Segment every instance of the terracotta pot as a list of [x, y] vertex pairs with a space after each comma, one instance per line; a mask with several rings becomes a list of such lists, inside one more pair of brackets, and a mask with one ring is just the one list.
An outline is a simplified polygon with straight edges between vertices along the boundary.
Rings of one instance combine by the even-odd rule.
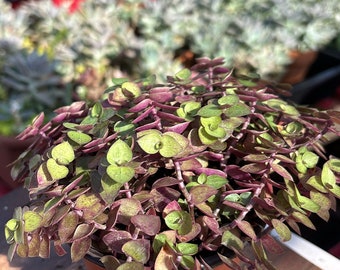
[[294, 50], [289, 53], [290, 58], [292, 59], [292, 63], [289, 65], [285, 74], [281, 80], [284, 83], [295, 84], [300, 82], [303, 81], [310, 67], [316, 59], [318, 54], [318, 52], [312, 51], [304, 52], [296, 51]]

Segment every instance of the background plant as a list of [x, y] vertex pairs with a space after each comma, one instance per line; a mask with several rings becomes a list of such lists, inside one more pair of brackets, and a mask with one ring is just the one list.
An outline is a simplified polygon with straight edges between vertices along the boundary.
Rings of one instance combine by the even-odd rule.
[[[51, 1], [34, 1], [28, 5], [24, 5], [16, 12], [23, 18], [22, 23], [25, 27], [25, 47], [37, 48], [64, 64], [59, 67], [69, 79], [80, 79], [82, 86], [77, 89], [85, 96], [87, 89], [98, 89], [99, 94], [92, 93], [97, 99], [100, 95], [111, 77], [124, 73], [132, 78], [154, 74], [166, 81], [166, 74], [172, 74], [183, 64], [182, 53], [189, 50], [193, 56], [224, 57], [228, 66], [234, 66], [241, 72], [255, 71], [264, 78], [280, 79], [288, 64], [292, 61], [289, 56], [290, 50], [319, 50], [339, 34], [339, 5], [337, 0], [299, 2], [295, 0], [283, 1], [274, 0], [262, 1], [213, 1], [209, 0], [199, 1], [194, 0], [176, 1], [169, 5], [163, 1], [144, 1], [140, 0], [120, 1], [99, 0], [95, 4], [91, 1], [83, 1], [78, 11], [70, 14], [67, 6], [56, 7]], [[96, 81], [92, 86], [87, 85], [88, 81]]]
[[[82, 101], [57, 109], [55, 117], [47, 123], [43, 123], [44, 114], [40, 114], [18, 138], [37, 138], [13, 166], [13, 179], [24, 180], [32, 201], [30, 205], [17, 209], [5, 228], [6, 239], [10, 245], [9, 258], [16, 253], [23, 257], [34, 256], [48, 257], [52, 240], [58, 254], [65, 254], [62, 244], [71, 244], [71, 257], [73, 261], [79, 260], [88, 253], [100, 255], [101, 261], [110, 269], [125, 269], [130, 266], [140, 270], [145, 266], [170, 269], [200, 269], [201, 263], [209, 269], [203, 254], [208, 251], [216, 252], [223, 262], [234, 268], [239, 268], [229, 257], [233, 253], [250, 267], [265, 267], [272, 269], [267, 259], [262, 241], [265, 225], [275, 229], [283, 241], [288, 240], [292, 230], [299, 232], [299, 223], [314, 229], [309, 216], [315, 214], [328, 221], [329, 211], [335, 207], [335, 199], [340, 197], [339, 177], [340, 161], [337, 157], [326, 157], [321, 144], [331, 134], [340, 135], [333, 124], [340, 121], [338, 111], [322, 111], [304, 106], [296, 106], [280, 96], [289, 94], [285, 85], [276, 85], [254, 77], [235, 77], [229, 69], [222, 66], [223, 60], [202, 58], [191, 70], [185, 69], [168, 78], [168, 84], [155, 83], [152, 77], [136, 81], [113, 79], [114, 85], [105, 90], [108, 98], [91, 106]], [[245, 245], [250, 245], [257, 258], [250, 260], [244, 252]]]

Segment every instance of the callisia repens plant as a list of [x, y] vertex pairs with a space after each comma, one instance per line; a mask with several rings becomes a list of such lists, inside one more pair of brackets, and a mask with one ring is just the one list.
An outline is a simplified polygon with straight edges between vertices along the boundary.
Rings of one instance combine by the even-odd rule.
[[[194, 67], [180, 71], [163, 84], [157, 84], [152, 77], [137, 81], [113, 78], [113, 84], [106, 91], [103, 101], [88, 105], [84, 102], [77, 102], [56, 110], [56, 117], [44, 124], [42, 112], [18, 138], [32, 140], [32, 144], [14, 164], [12, 175], [15, 180], [24, 181], [31, 198], [30, 205], [16, 209], [13, 218], [4, 226], [11, 259], [15, 253], [23, 257], [49, 257], [51, 244], [59, 255], [66, 254], [65, 245], [69, 245], [72, 261], [78, 261], [88, 254], [100, 253], [100, 259], [107, 269], [210, 269], [206, 254], [217, 253], [221, 261], [234, 269], [240, 269], [232, 258], [236, 256], [249, 269], [273, 269], [266, 255], [266, 247], [263, 236], [273, 227], [283, 241], [290, 240], [292, 230], [299, 233], [299, 225], [314, 228], [309, 215], [316, 214], [327, 221], [331, 210], [340, 196], [339, 180], [340, 160], [334, 157], [326, 157], [323, 148], [330, 134], [340, 136], [334, 125], [340, 121], [340, 113], [335, 111], [323, 111], [290, 103], [288, 85], [279, 85], [254, 77], [234, 77], [232, 70], [223, 67], [223, 59], [200, 58]], [[247, 246], [256, 256], [250, 259], [244, 251]]]

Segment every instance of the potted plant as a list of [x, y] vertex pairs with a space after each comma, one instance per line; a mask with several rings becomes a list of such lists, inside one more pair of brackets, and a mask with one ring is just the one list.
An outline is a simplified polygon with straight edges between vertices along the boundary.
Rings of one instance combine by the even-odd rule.
[[[211, 269], [206, 255], [213, 252], [225, 264], [234, 269], [239, 269], [236, 262], [230, 258], [236, 257], [250, 268], [270, 267], [261, 238], [273, 227], [284, 242], [290, 238], [290, 228], [299, 233], [299, 223], [312, 228], [309, 216], [314, 213], [326, 220], [336, 198], [340, 198], [339, 178], [340, 160], [334, 157], [326, 158], [322, 145], [330, 134], [340, 135], [333, 124], [340, 121], [338, 111], [325, 111], [292, 104], [284, 97], [290, 93], [286, 85], [280, 85], [252, 77], [235, 77], [232, 70], [223, 67], [223, 59], [202, 58], [190, 69], [184, 69], [169, 78], [167, 84], [156, 84], [153, 77], [133, 82], [123, 79], [114, 79], [103, 101], [88, 105], [84, 102], [76, 102], [56, 110], [57, 115], [45, 124], [43, 113], [36, 117], [31, 126], [19, 135], [19, 139], [36, 138], [14, 164], [12, 175], [16, 181], [24, 181], [31, 198], [31, 204], [17, 209], [5, 227], [6, 239], [10, 245], [9, 255], [48, 257], [52, 243], [58, 255], [65, 255], [64, 245], [70, 245], [70, 256], [75, 262], [90, 254], [98, 258], [107, 269], [200, 269]], [[255, 258], [249, 259], [243, 250], [248, 245], [254, 250]]]

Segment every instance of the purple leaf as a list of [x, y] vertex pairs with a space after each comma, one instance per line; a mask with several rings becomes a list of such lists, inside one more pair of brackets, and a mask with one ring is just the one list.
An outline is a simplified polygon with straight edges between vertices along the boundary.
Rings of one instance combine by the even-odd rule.
[[131, 218], [131, 222], [139, 229], [144, 233], [148, 235], [153, 236], [160, 232], [161, 222], [159, 216], [151, 215], [136, 215]]

